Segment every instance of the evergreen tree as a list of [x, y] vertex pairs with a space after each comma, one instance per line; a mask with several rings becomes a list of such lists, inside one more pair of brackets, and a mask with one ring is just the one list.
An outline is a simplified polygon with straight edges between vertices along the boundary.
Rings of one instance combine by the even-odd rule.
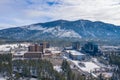
[[65, 60], [64, 59], [61, 66], [63, 67], [61, 67], [63, 71], [63, 73], [67, 78], [67, 80], [72, 80], [72, 72], [70, 67], [67, 61]]

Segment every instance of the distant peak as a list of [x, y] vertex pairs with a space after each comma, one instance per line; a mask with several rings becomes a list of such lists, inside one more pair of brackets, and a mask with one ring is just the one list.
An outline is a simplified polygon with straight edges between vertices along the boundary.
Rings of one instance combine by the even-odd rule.
[[74, 21], [76, 22], [93, 22], [89, 20], [79, 19], [79, 20]]
[[57, 20], [51, 22], [69, 22], [69, 21], [61, 19]]

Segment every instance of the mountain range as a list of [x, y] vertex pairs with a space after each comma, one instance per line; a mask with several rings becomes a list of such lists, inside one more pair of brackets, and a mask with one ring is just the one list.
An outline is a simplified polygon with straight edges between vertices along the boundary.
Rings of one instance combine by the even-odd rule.
[[57, 21], [53, 21], [44, 23], [39, 23], [23, 26], [11, 28], [7, 28], [7, 29], [0, 30], [0, 38], [11, 40], [37, 40], [54, 39], [61, 39], [76, 40], [74, 39], [81, 40], [81, 39], [88, 40], [100, 40], [119, 41], [120, 39], [120, 26], [118, 26], [111, 24], [106, 23], [98, 21], [92, 22], [94, 21], [84, 20], [69, 21], [65, 20], [55, 20]]

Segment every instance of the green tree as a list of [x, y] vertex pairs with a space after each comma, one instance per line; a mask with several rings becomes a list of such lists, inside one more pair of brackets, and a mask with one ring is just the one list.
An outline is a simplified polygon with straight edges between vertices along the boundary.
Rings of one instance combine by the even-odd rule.
[[68, 62], [65, 60], [63, 60], [61, 67], [63, 71], [63, 73], [67, 78], [67, 80], [72, 80], [72, 72]]
[[14, 80], [19, 80], [21, 76], [20, 74], [16, 72], [15, 75]]

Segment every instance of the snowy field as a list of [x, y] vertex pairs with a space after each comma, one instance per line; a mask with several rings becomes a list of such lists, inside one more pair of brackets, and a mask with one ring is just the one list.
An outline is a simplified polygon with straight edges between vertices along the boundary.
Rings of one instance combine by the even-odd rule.
[[[100, 66], [98, 66], [98, 65], [91, 61], [84, 62], [84, 61], [73, 60], [65, 56], [62, 57], [68, 61], [72, 62], [78, 68], [78, 71], [80, 71], [80, 72], [83, 71], [84, 72], [90, 73], [92, 71], [97, 68], [97, 69], [100, 69]], [[97, 76], [94, 73], [93, 75]], [[80, 64], [82, 64], [80, 65]], [[81, 66], [82, 65], [82, 66]]]
[[[91, 61], [86, 61], [88, 62], [83, 61], [73, 60], [65, 56], [62, 57], [68, 61], [72, 62], [79, 70], [77, 71], [83, 71], [88, 73], [92, 73], [90, 72], [93, 71], [96, 69], [100, 69], [102, 67], [100, 66], [95, 63]], [[59, 72], [61, 71], [61, 67], [59, 66], [54, 66], [54, 69]], [[92, 75], [97, 76], [95, 74]], [[82, 66], [81, 67], [81, 65], [82, 65]], [[84, 65], [84, 66], [83, 67], [83, 65]]]
[[29, 43], [23, 43], [19, 44], [15, 43], [17, 44], [4, 44], [0, 45], [0, 51], [2, 52], [6, 51], [10, 51], [10, 49], [12, 49], [16, 48], [20, 45], [25, 47], [29, 47], [27, 46], [31, 44]]
[[[94, 73], [92, 72], [96, 70], [94, 69], [99, 70], [104, 69], [101, 67], [105, 67], [108, 68], [106, 66], [100, 63], [97, 59], [98, 58], [93, 58], [89, 61], [83, 61], [73, 60], [65, 56], [62, 57], [68, 61], [72, 62], [74, 66], [75, 65], [77, 67], [78, 71], [83, 72], [84, 75], [84, 72], [87, 73], [85, 72], [90, 73], [95, 77], [96, 77], [101, 73]], [[103, 75], [106, 77], [111, 77], [112, 76], [112, 72], [103, 72]]]
[[[82, 62], [76, 61], [72, 61], [80, 70], [90, 73], [92, 71], [97, 68], [98, 69], [101, 67], [97, 65], [91, 61], [87, 62]], [[80, 66], [80, 64], [83, 64], [85, 66]]]

